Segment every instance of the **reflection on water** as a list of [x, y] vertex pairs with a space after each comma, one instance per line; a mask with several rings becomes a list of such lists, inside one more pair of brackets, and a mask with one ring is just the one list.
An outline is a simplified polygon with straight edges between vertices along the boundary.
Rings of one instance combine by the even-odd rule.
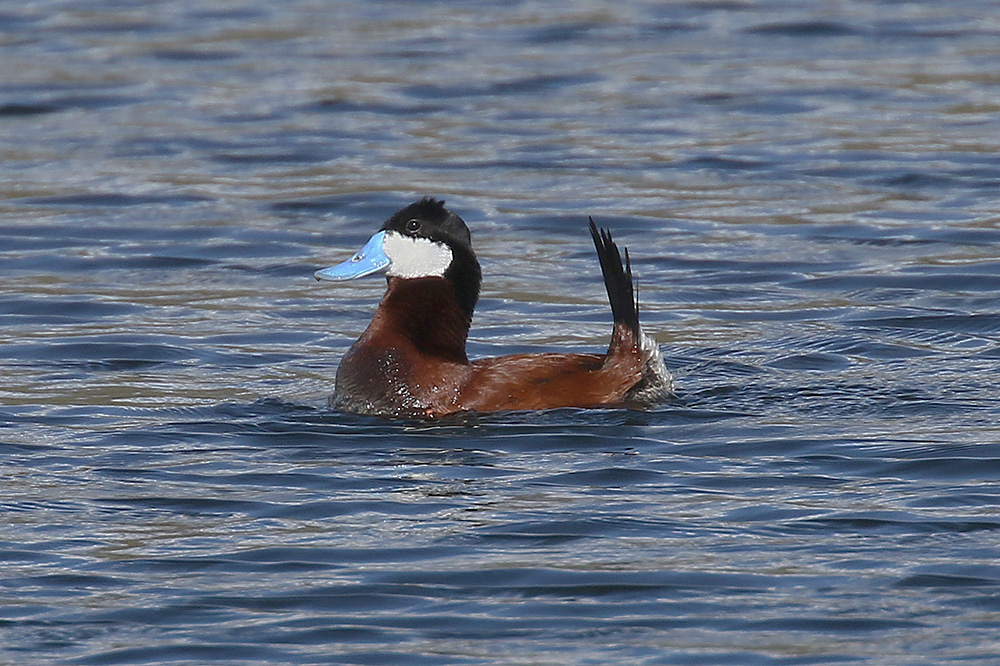
[[[1000, 363], [997, 55], [999, 17], [993, 3], [644, 3], [450, 3], [91, 3], [43, 3], [0, 8], [0, 267], [0, 449], [6, 474], [0, 537], [0, 655], [17, 663], [454, 663], [993, 664], [997, 662], [998, 412], [995, 387]], [[349, 255], [393, 211], [422, 194], [440, 195], [469, 222], [484, 269], [484, 290], [470, 339], [470, 356], [557, 349], [602, 350], [611, 318], [584, 224], [591, 214], [629, 247], [639, 279], [643, 324], [661, 343], [679, 390], [678, 400], [646, 413], [603, 410], [459, 417], [437, 424], [393, 423], [330, 412], [324, 407], [338, 359], [366, 324], [384, 287], [379, 279], [334, 286], [313, 283], [312, 270]]]

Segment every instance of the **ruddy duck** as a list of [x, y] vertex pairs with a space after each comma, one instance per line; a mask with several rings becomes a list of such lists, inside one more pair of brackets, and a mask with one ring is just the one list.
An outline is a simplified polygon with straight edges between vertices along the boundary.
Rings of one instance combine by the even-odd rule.
[[469, 361], [466, 354], [466, 340], [481, 286], [481, 269], [471, 244], [471, 233], [462, 218], [445, 208], [443, 201], [425, 198], [394, 213], [353, 257], [339, 265], [315, 272], [318, 280], [343, 281], [381, 272], [387, 276], [387, 290], [369, 326], [344, 356], [336, 374], [336, 388], [330, 404], [345, 411], [395, 417], [434, 418], [465, 411], [538, 410], [566, 407], [647, 406], [671, 395], [672, 381], [655, 342], [641, 331], [627, 249], [624, 262], [609, 232], [590, 225], [615, 321], [607, 354], [559, 353], [520, 354]]

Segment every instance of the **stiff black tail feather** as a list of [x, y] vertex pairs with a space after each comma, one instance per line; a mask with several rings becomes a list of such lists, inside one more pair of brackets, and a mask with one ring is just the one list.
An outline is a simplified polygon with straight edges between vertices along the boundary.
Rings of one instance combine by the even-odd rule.
[[598, 228], [592, 218], [588, 218], [590, 229], [597, 252], [615, 323], [625, 323], [633, 333], [634, 339], [638, 342], [640, 338], [638, 314], [638, 302], [633, 290], [633, 280], [628, 250], [624, 249], [625, 259], [623, 263], [618, 247], [612, 238], [610, 231]]

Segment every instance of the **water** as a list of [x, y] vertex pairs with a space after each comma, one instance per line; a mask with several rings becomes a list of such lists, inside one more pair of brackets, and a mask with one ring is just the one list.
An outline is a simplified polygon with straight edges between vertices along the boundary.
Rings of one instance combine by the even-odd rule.
[[[1000, 114], [1000, 12], [993, 2], [568, 3], [136, 2], [0, 4], [0, 267], [0, 452], [4, 479], [0, 531], [0, 662], [94, 664], [994, 664], [1000, 661], [1000, 409], [995, 395], [1000, 368]], [[376, 278], [345, 285], [317, 285], [311, 271], [350, 255], [390, 213], [422, 194], [440, 195], [470, 223], [486, 276], [469, 355], [567, 349], [601, 351], [611, 322], [585, 225], [590, 214], [630, 247], [639, 280], [644, 327], [658, 339], [677, 382], [678, 400], [648, 412], [606, 410], [470, 416], [439, 423], [396, 423], [332, 412], [325, 407], [338, 359], [369, 319], [384, 285]]]

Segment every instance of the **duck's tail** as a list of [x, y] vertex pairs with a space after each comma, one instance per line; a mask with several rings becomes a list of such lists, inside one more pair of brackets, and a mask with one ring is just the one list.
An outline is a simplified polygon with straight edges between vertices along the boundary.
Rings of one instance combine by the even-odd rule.
[[647, 404], [672, 396], [672, 377], [666, 368], [659, 348], [655, 341], [643, 333], [639, 324], [638, 305], [628, 250], [624, 248], [624, 261], [617, 245], [613, 240], [610, 231], [598, 228], [591, 217], [589, 226], [599, 259], [614, 321], [614, 328], [608, 354], [609, 358], [622, 354], [635, 355], [641, 364], [641, 375], [638, 381], [626, 394], [626, 401]]
[[603, 277], [611, 307], [615, 325], [625, 325], [637, 342], [641, 333], [638, 316], [638, 302], [634, 294], [632, 272], [627, 247], [624, 251], [625, 259], [623, 263], [617, 244], [613, 241], [610, 231], [598, 228], [592, 218], [588, 218], [590, 229], [600, 263]]

